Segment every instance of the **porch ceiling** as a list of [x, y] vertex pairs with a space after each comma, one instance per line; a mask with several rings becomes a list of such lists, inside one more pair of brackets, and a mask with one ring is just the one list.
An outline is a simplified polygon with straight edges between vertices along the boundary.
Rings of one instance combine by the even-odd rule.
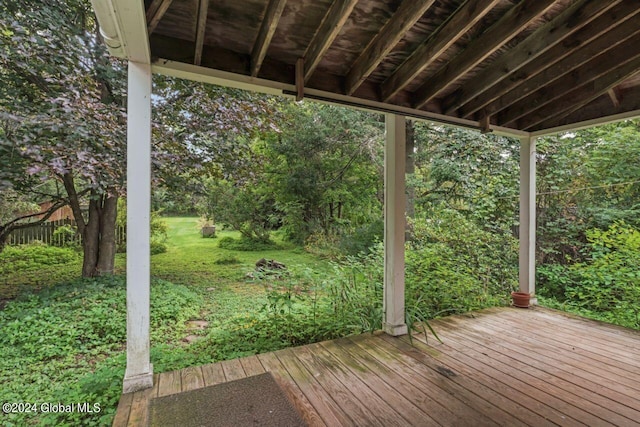
[[640, 114], [640, 2], [632, 0], [217, 0], [143, 0], [152, 64], [191, 64], [195, 74], [216, 71], [232, 73], [258, 85], [266, 83], [273, 88], [299, 94], [304, 84], [304, 95], [391, 110], [475, 125], [481, 128], [498, 126], [521, 131], [535, 132], [611, 116], [622, 117]]

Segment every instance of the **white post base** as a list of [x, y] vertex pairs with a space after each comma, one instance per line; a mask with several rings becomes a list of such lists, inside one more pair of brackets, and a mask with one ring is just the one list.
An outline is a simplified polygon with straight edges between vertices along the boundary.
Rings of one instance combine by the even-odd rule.
[[384, 323], [383, 325], [383, 329], [386, 334], [393, 336], [400, 336], [405, 335], [408, 333], [408, 329], [406, 324], [397, 325], [387, 324], [389, 323]]
[[125, 373], [123, 384], [123, 393], [131, 393], [153, 387], [153, 366], [154, 365], [150, 364], [150, 372], [138, 375], [130, 376], [128, 372]]

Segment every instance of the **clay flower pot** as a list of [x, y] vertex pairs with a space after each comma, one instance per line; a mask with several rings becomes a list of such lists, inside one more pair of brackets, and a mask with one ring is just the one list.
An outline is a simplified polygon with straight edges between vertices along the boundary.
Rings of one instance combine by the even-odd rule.
[[522, 292], [511, 292], [511, 294], [513, 301], [513, 306], [521, 308], [528, 308], [530, 305], [530, 300], [531, 296], [530, 293]]

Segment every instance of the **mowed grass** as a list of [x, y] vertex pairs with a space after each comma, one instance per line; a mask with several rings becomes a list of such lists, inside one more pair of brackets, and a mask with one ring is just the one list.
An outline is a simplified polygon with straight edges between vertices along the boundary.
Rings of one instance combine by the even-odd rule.
[[240, 316], [257, 310], [265, 304], [264, 287], [253, 280], [247, 275], [255, 270], [255, 263], [262, 258], [275, 260], [285, 264], [292, 271], [311, 269], [319, 274], [330, 273], [330, 267], [327, 262], [307, 253], [301, 248], [290, 245], [274, 236], [274, 241], [278, 244], [278, 248], [264, 251], [235, 251], [218, 248], [219, 239], [227, 236], [239, 239], [240, 235], [237, 231], [217, 231], [217, 238], [202, 238], [195, 217], [167, 217], [167, 252], [151, 256], [151, 275], [174, 283], [185, 285], [199, 293], [203, 299], [203, 310], [201, 318], [210, 322], [212, 327], [232, 316]]

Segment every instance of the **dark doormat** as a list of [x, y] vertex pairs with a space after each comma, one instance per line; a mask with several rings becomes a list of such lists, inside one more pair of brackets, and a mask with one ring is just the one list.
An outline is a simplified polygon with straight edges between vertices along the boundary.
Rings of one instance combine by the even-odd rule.
[[166, 427], [238, 427], [249, 426], [272, 427], [306, 427], [306, 425], [270, 373], [265, 373], [259, 375], [190, 391], [152, 399], [150, 403], [150, 425]]

